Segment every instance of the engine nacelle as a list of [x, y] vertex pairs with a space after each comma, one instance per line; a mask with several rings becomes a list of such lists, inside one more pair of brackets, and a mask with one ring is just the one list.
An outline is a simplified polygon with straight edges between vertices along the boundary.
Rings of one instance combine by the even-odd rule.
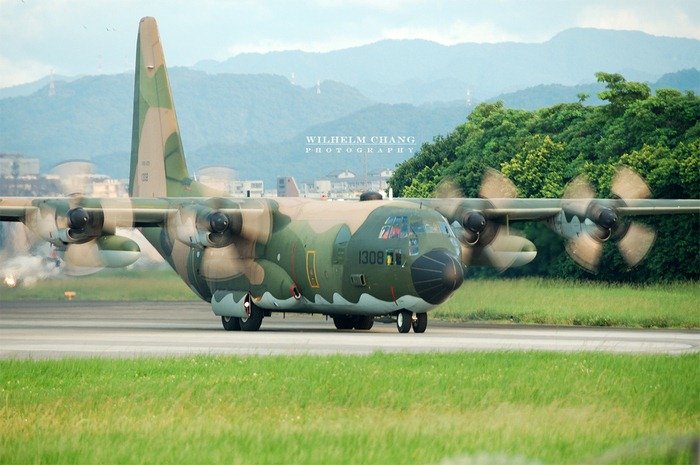
[[199, 248], [208, 247], [220, 248], [231, 244], [234, 236], [240, 234], [242, 227], [242, 221], [240, 213], [230, 214], [204, 206], [195, 205], [181, 207], [169, 220], [169, 229], [174, 232], [175, 239], [191, 247]]
[[77, 267], [92, 268], [106, 267], [113, 268], [119, 268], [128, 266], [136, 262], [140, 256], [140, 248], [136, 242], [126, 237], [114, 235], [105, 235], [97, 238], [93, 241], [77, 244], [69, 244], [62, 249], [58, 250], [58, 255], [71, 266]]
[[26, 218], [25, 223], [29, 228], [43, 239], [57, 246], [68, 244], [86, 242], [101, 235], [104, 221], [104, 216], [102, 212], [97, 210], [90, 210], [80, 207], [68, 208], [67, 201], [58, 201], [51, 203], [44, 203], [31, 215]]
[[537, 253], [535, 245], [530, 241], [523, 237], [511, 235], [503, 235], [486, 247], [479, 253], [473, 255], [470, 266], [483, 266], [494, 267], [502, 269], [523, 266], [531, 262], [536, 257]]

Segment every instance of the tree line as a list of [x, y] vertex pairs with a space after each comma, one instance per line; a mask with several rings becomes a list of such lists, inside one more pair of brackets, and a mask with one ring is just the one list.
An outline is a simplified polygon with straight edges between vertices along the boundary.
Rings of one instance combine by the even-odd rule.
[[[700, 198], [700, 98], [692, 92], [682, 92], [672, 89], [658, 89], [653, 93], [646, 83], [627, 81], [621, 74], [598, 72], [595, 77], [606, 87], [597, 95], [605, 104], [597, 106], [586, 106], [587, 94], [579, 94], [579, 102], [560, 104], [532, 111], [505, 108], [502, 102], [480, 104], [454, 131], [423, 145], [416, 155], [398, 166], [390, 183], [396, 195], [407, 197], [430, 197], [443, 179], [449, 178], [459, 186], [467, 197], [476, 197], [482, 176], [487, 166], [499, 169], [515, 183], [521, 197], [560, 198], [569, 180], [582, 173], [590, 180], [599, 197], [609, 197], [611, 182], [617, 166], [623, 164], [632, 167], [646, 180], [655, 198]], [[657, 241], [647, 259], [637, 268], [626, 273], [624, 262], [615, 247], [606, 246], [599, 274], [594, 279], [637, 282], [700, 278], [700, 222], [697, 214], [666, 217], [649, 217], [642, 220], [658, 229]], [[533, 275], [567, 278], [593, 277], [576, 267], [565, 254], [563, 241], [543, 225], [529, 224], [520, 228], [537, 245], [539, 257], [527, 267], [506, 271], [508, 275]]]

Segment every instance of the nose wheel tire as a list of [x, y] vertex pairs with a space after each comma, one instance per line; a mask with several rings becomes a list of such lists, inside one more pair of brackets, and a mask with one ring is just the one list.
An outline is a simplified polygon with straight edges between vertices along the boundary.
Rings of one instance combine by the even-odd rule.
[[240, 322], [240, 318], [226, 316], [222, 316], [221, 319], [223, 327], [226, 331], [240, 331], [241, 329]]
[[412, 319], [413, 315], [412, 312], [405, 310], [398, 312], [396, 321], [398, 333], [407, 333], [410, 331], [412, 324]]
[[416, 319], [412, 321], [412, 326], [414, 333], [424, 333], [427, 328], [428, 320], [427, 313], [416, 313]]

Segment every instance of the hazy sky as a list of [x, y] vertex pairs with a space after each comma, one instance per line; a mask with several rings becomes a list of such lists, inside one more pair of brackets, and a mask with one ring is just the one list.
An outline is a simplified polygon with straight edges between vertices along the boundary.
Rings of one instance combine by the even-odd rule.
[[191, 65], [202, 59], [224, 59], [242, 52], [299, 49], [310, 51], [324, 51], [369, 43], [383, 39], [422, 38], [442, 43], [519, 41], [524, 42], [543, 42], [565, 28], [588, 27], [641, 30], [652, 34], [700, 39], [700, 1], [610, 0], [316, 0], [299, 1], [267, 0], [199, 0], [195, 1], [99, 0], [0, 0], [0, 88], [41, 78], [50, 73], [69, 75], [122, 72], [133, 67], [138, 20], [144, 16], [155, 16], [158, 22], [168, 65]]

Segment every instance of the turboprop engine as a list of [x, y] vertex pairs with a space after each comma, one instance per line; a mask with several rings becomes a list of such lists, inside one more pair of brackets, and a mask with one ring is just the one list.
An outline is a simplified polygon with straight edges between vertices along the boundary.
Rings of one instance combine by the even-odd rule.
[[242, 228], [242, 216], [240, 212], [232, 211], [226, 213], [202, 205], [183, 206], [174, 214], [174, 218], [169, 223], [174, 231], [175, 239], [191, 247], [199, 248], [208, 247], [218, 248], [227, 246], [231, 244], [235, 236], [240, 235]]
[[124, 267], [132, 264], [140, 257], [140, 248], [136, 242], [126, 237], [115, 235], [117, 226], [131, 227], [131, 213], [128, 205], [114, 205], [108, 210], [100, 206], [93, 207], [73, 206], [75, 198], [52, 203], [46, 202], [39, 205], [32, 213], [27, 215], [24, 222], [35, 233], [55, 246], [59, 255], [69, 266], [94, 270], [105, 267]]

